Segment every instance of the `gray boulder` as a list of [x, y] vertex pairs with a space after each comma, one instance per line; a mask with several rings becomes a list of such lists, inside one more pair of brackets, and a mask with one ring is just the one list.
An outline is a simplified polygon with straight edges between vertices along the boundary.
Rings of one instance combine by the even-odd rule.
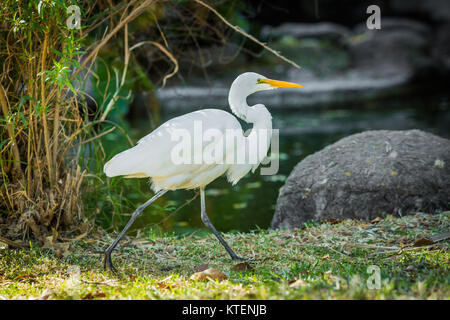
[[419, 130], [399, 131], [378, 130], [380, 131], [368, 131], [347, 137], [307, 157], [296, 166], [288, 178], [280, 193], [271, 227], [291, 229], [301, 226], [301, 222], [322, 220], [332, 218], [337, 219], [352, 218], [370, 220], [384, 214], [402, 215], [412, 211], [432, 212], [437, 209], [449, 208], [450, 196], [450, 140], [445, 139]]

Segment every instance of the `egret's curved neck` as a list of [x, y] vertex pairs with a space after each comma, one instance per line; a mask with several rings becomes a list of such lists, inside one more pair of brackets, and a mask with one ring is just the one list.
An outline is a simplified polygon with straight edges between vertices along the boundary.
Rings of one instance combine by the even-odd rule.
[[249, 95], [253, 93], [253, 92], [242, 90], [244, 89], [238, 85], [240, 84], [233, 82], [229, 92], [228, 101], [231, 109], [234, 114], [241, 119], [248, 122], [247, 118], [247, 114], [249, 109], [249, 107], [246, 100]]
[[257, 163], [259, 164], [266, 155], [269, 148], [272, 135], [272, 118], [270, 113], [264, 105], [260, 104], [252, 106], [248, 106], [246, 99], [249, 95], [257, 91], [257, 90], [246, 89], [237, 85], [235, 81], [231, 87], [228, 100], [232, 111], [235, 115], [248, 123], [252, 123], [253, 127], [250, 133], [245, 138], [247, 143], [251, 144], [251, 142], [258, 144], [258, 159]]
[[272, 128], [271, 115], [264, 105], [258, 104], [254, 106], [249, 106], [247, 103], [247, 97], [252, 94], [258, 91], [254, 88], [247, 88], [241, 85], [236, 80], [231, 86], [228, 98], [229, 104], [232, 111], [236, 116], [248, 123], [253, 123], [255, 128], [265, 128], [270, 129]]

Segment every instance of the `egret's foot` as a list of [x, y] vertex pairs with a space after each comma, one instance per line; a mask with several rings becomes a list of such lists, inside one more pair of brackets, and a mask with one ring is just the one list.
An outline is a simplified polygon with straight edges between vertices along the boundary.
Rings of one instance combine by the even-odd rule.
[[114, 266], [111, 259], [111, 252], [107, 251], [105, 251], [104, 254], [104, 266], [105, 270], [109, 270], [113, 272], [115, 274], [119, 273], [118, 272], [116, 268]]

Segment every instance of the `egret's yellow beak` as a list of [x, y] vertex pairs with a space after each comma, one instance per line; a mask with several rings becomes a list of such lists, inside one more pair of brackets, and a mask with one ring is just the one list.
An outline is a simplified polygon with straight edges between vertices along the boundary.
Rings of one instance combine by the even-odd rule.
[[257, 82], [260, 83], [265, 83], [270, 85], [273, 87], [284, 87], [288, 88], [299, 87], [304, 87], [304, 86], [299, 84], [288, 82], [275, 80], [269, 79], [258, 79]]

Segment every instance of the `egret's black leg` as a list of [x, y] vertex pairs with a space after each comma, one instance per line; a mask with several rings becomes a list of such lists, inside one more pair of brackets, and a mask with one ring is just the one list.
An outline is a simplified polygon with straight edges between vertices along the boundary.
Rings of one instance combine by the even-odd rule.
[[135, 211], [125, 227], [118, 236], [112, 243], [104, 252], [104, 265], [105, 269], [108, 269], [116, 273], [116, 270], [112, 262], [111, 257], [112, 252], [126, 232], [131, 226], [136, 219], [138, 217], [141, 215], [144, 209], [168, 191], [166, 190], [160, 190], [149, 200], [135, 210]]
[[231, 248], [226, 242], [210, 221], [208, 216], [206, 212], [205, 199], [204, 189], [202, 188], [200, 189], [201, 203], [201, 218], [203, 222], [214, 234], [226, 250], [232, 259], [232, 260], [237, 261], [242, 261], [251, 260], [251, 259], [239, 257]]

